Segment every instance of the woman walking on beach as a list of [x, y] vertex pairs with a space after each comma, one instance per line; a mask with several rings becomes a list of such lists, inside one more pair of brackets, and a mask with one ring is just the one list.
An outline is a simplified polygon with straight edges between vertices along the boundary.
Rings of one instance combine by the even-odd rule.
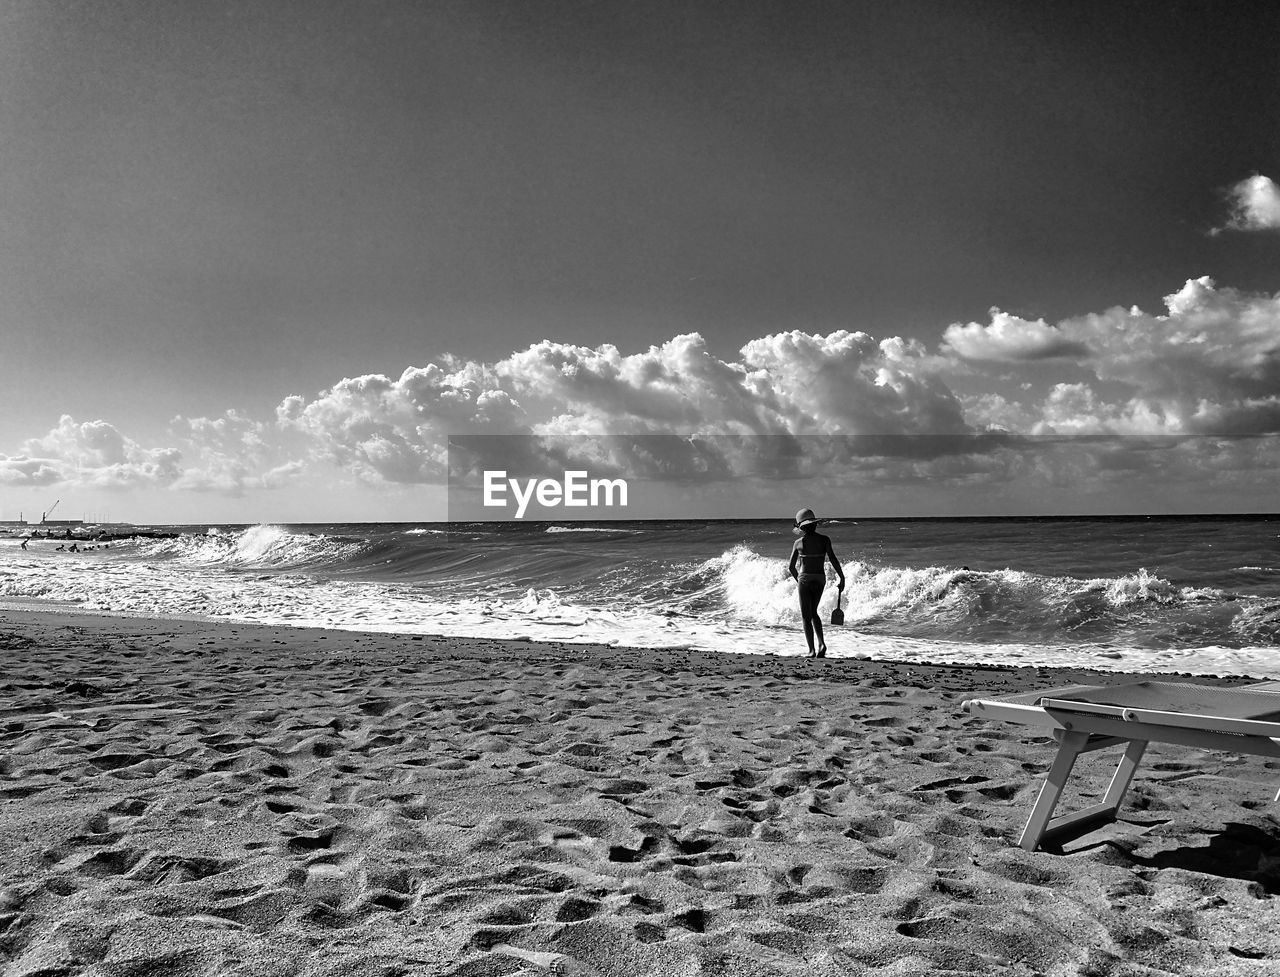
[[806, 508], [797, 511], [793, 531], [803, 534], [794, 542], [788, 570], [797, 583], [801, 615], [810, 657], [825, 657], [827, 652], [818, 607], [825, 585], [824, 559], [829, 558], [838, 577], [840, 593], [845, 587], [845, 578], [839, 562], [834, 553], [830, 538], [817, 532], [818, 521], [812, 509]]

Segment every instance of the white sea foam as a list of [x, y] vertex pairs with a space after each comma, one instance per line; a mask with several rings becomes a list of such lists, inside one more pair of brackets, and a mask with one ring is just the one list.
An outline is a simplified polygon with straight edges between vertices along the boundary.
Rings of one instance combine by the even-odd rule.
[[1138, 573], [1111, 580], [1100, 580], [1092, 582], [1094, 586], [1104, 587], [1108, 601], [1115, 607], [1122, 607], [1139, 602], [1152, 601], [1159, 603], [1172, 603], [1183, 598], [1180, 591], [1168, 581], [1150, 575], [1144, 567]]
[[[1047, 577], [1013, 569], [981, 571], [943, 567], [885, 567], [851, 559], [843, 565], [846, 577], [846, 619], [870, 621], [893, 615], [939, 615], [953, 610], [964, 611], [998, 599], [1007, 604], [1006, 613], [1031, 613], [1034, 605], [1057, 606], [1096, 598], [1104, 607], [1116, 610], [1143, 604], [1168, 604], [1223, 599], [1222, 591], [1212, 588], [1179, 587], [1143, 569], [1124, 577], [1083, 580]], [[701, 565], [700, 571], [718, 574], [723, 578], [725, 604], [742, 619], [764, 624], [791, 624], [799, 619], [793, 584], [782, 561], [740, 545]], [[835, 607], [837, 579], [832, 568], [826, 567], [827, 582], [820, 608], [829, 610]]]
[[137, 554], [151, 558], [170, 557], [188, 565], [245, 568], [280, 568], [292, 566], [322, 566], [348, 561], [361, 551], [362, 544], [321, 534], [295, 534], [275, 525], [257, 525], [238, 532], [210, 531], [203, 535], [184, 535], [142, 541], [137, 548]]
[[639, 534], [641, 530], [617, 528], [593, 527], [571, 527], [554, 525], [546, 528], [544, 532], [548, 534], [571, 533], [608, 533]]
[[[552, 590], [530, 590], [517, 599], [485, 598], [457, 601], [434, 600], [414, 587], [354, 581], [307, 581], [273, 576], [249, 580], [197, 571], [180, 576], [140, 565], [78, 563], [46, 559], [11, 565], [9, 574], [0, 578], [0, 598], [58, 600], [81, 608], [142, 616], [208, 617], [257, 623], [387, 632], [600, 643], [641, 647], [685, 647], [734, 652], [800, 655], [806, 649], [797, 628], [772, 627], [705, 616], [673, 617], [651, 611], [580, 605], [562, 599]], [[1275, 648], [1125, 649], [1084, 645], [946, 641], [872, 634], [850, 627], [828, 627], [826, 632], [831, 658], [855, 657], [904, 662], [1079, 667], [1147, 672], [1174, 671], [1207, 674], [1244, 674], [1280, 678], [1280, 662]], [[783, 584], [773, 614], [780, 620], [787, 616], [782, 605], [795, 594]]]

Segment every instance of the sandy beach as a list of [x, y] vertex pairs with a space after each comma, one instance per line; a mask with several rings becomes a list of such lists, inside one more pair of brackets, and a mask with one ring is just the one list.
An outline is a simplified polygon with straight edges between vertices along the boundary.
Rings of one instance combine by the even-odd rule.
[[[1026, 853], [1013, 844], [1052, 754], [1052, 740], [965, 715], [963, 699], [1098, 679], [1097, 673], [1047, 669], [964, 668], [386, 635], [4, 610], [0, 623], [0, 971], [11, 977], [70, 975], [479, 975], [1280, 974], [1280, 823], [1273, 803], [1280, 763], [1153, 744], [1119, 822], [1054, 852]], [[1083, 757], [1080, 796], [1102, 791], [1111, 753]]]

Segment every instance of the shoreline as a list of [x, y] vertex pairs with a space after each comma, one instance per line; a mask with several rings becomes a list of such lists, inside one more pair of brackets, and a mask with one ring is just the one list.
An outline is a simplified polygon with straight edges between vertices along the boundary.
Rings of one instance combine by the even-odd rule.
[[[886, 635], [858, 630], [855, 624], [831, 627], [829, 643], [832, 647], [826, 662], [877, 662], [918, 668], [1005, 669], [1092, 675], [1101, 681], [1167, 677], [1211, 683], [1280, 679], [1274, 666], [1251, 671], [1206, 668], [1198, 671], [1159, 667], [1158, 658], [1150, 668], [1107, 667], [1097, 662], [1072, 663], [1051, 660], [1071, 658], [1072, 645], [1040, 646], [1016, 642], [981, 643]], [[282, 629], [288, 632], [323, 632], [338, 635], [440, 642], [447, 644], [478, 642], [502, 645], [569, 647], [626, 653], [645, 651], [720, 656], [806, 660], [799, 648], [804, 638], [799, 628], [777, 628], [780, 641], [797, 650], [789, 652], [763, 651], [751, 648], [735, 652], [695, 647], [693, 641], [651, 646], [604, 643], [597, 641], [531, 634], [512, 637], [442, 633], [411, 629], [379, 631], [351, 627], [245, 621], [219, 616], [145, 614], [128, 610], [84, 609], [72, 601], [62, 602], [38, 597], [0, 597], [0, 617], [6, 614], [29, 614], [146, 622], [157, 621], [219, 627]], [[984, 658], [1026, 647], [1034, 647], [1048, 661], [1011, 664], [972, 659], [973, 649], [981, 647]], [[1213, 649], [1245, 659], [1234, 664], [1261, 663], [1247, 656], [1256, 651], [1273, 652], [1268, 648]], [[1185, 648], [1162, 652], [1182, 664], [1195, 664], [1200, 660], [1186, 656]], [[1118, 652], [1100, 657], [1122, 664], [1127, 656]], [[863, 649], [851, 655], [841, 646], [856, 641]], [[1227, 665], [1226, 659], [1214, 664]]]
[[[351, 628], [241, 621], [218, 617], [144, 615], [129, 611], [91, 610], [37, 598], [0, 598], [0, 628], [10, 622], [37, 625], [47, 618], [70, 621], [72, 627], [86, 627], [96, 621], [117, 623], [136, 622], [139, 627], [161, 623], [183, 633], [196, 629], [249, 630], [297, 635], [303, 641], [334, 638], [371, 643], [377, 642], [407, 644], [406, 650], [425, 642], [448, 649], [449, 653], [527, 649], [590, 652], [603, 658], [620, 656], [645, 662], [675, 655], [721, 662], [726, 668], [745, 659], [809, 664], [816, 667], [852, 667], [881, 666], [912, 671], [943, 672], [955, 671], [1066, 677], [1065, 682], [1085, 681], [1112, 682], [1154, 679], [1218, 685], [1263, 681], [1269, 676], [1240, 673], [1205, 674], [1182, 671], [1113, 670], [1083, 666], [954, 662], [880, 659], [869, 656], [834, 656], [815, 661], [800, 653], [731, 652], [678, 645], [647, 647], [584, 641], [400, 631], [362, 630]], [[799, 627], [779, 630], [795, 644], [804, 641]], [[835, 627], [840, 631], [856, 632], [856, 628]], [[918, 639], [920, 644], [934, 643], [929, 639]]]
[[[1064, 854], [1026, 853], [1013, 844], [1054, 750], [1051, 739], [963, 714], [960, 701], [1080, 682], [1153, 678], [1145, 674], [1039, 667], [940, 665], [368, 632], [103, 615], [63, 608], [0, 611], [0, 842], [11, 855], [0, 875], [0, 968], [9, 973], [379, 974], [851, 974], [955, 972], [1009, 974], [1280, 973], [1280, 824], [1271, 800], [1280, 763], [1154, 744], [1118, 822], [1067, 845]], [[1096, 790], [1111, 756], [1081, 758], [1081, 790]], [[1241, 677], [1192, 681], [1237, 685]]]

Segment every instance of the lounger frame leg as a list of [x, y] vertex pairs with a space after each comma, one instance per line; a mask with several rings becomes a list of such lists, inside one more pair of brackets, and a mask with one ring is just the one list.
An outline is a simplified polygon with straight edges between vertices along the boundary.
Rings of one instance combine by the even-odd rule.
[[[1091, 737], [1087, 732], [1070, 731], [1061, 733], [1059, 749], [1019, 841], [1019, 845], [1027, 851], [1034, 851], [1048, 838], [1070, 832], [1076, 832], [1114, 820], [1134, 775], [1140, 764], [1147, 744], [1144, 740], [1120, 740], [1114, 737]], [[1102, 803], [1074, 813], [1055, 818], [1053, 814], [1079, 754], [1121, 743], [1126, 742], [1126, 749], [1116, 768]]]
[[1027, 851], [1035, 851], [1049, 824], [1062, 791], [1073, 769], [1076, 760], [1088, 742], [1089, 734], [1082, 732], [1067, 732], [1062, 736], [1057, 754], [1041, 788], [1035, 804], [1020, 838], [1019, 845]]
[[1118, 811], [1134, 775], [1140, 764], [1148, 742], [1141, 740], [1129, 740], [1124, 754], [1118, 764], [1104, 799], [1104, 803], [1112, 809], [1113, 813]]

